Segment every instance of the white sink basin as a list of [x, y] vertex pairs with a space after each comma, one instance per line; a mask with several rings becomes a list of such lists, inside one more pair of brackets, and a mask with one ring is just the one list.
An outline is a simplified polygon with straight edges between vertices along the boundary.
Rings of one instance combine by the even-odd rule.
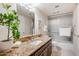
[[42, 41], [38, 40], [31, 40], [29, 44], [33, 46], [39, 45]]

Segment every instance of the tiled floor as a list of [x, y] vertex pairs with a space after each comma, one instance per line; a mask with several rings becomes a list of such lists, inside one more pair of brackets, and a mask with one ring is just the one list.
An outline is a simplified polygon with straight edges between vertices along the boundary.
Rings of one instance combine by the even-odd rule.
[[66, 41], [62, 42], [52, 41], [53, 46], [52, 51], [52, 56], [74, 56], [73, 47], [73, 46], [72, 42]]

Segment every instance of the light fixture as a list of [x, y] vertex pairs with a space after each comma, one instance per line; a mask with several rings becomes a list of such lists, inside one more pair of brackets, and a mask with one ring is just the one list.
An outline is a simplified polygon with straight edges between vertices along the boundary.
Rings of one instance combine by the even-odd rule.
[[31, 3], [30, 6], [35, 7], [36, 7], [40, 4], [38, 3]]
[[57, 5], [54, 7], [57, 8], [61, 6]]
[[30, 8], [34, 8], [38, 6], [40, 4], [38, 3], [28, 3], [24, 4], [26, 7]]

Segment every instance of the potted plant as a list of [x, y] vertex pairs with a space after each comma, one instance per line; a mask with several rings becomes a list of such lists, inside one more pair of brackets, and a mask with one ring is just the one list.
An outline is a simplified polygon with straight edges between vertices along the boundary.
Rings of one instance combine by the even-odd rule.
[[[18, 28], [20, 23], [18, 17], [18, 15], [16, 11], [11, 9], [11, 5], [9, 4], [1, 4], [2, 6], [6, 11], [5, 13], [0, 13], [0, 25], [5, 26], [9, 27], [8, 28], [8, 34], [6, 40], [1, 41], [0, 44], [0, 50], [3, 50], [11, 48], [13, 45], [13, 41], [15, 41], [19, 40], [20, 34], [19, 29]], [[12, 36], [10, 38], [10, 30], [12, 32]], [[11, 40], [12, 37], [14, 40]]]

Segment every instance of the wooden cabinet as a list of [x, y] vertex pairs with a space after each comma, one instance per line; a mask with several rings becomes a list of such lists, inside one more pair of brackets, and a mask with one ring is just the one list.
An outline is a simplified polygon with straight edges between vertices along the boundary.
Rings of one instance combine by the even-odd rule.
[[51, 56], [52, 50], [52, 40], [50, 40], [46, 43], [36, 51], [32, 54], [30, 55], [33, 56]]

